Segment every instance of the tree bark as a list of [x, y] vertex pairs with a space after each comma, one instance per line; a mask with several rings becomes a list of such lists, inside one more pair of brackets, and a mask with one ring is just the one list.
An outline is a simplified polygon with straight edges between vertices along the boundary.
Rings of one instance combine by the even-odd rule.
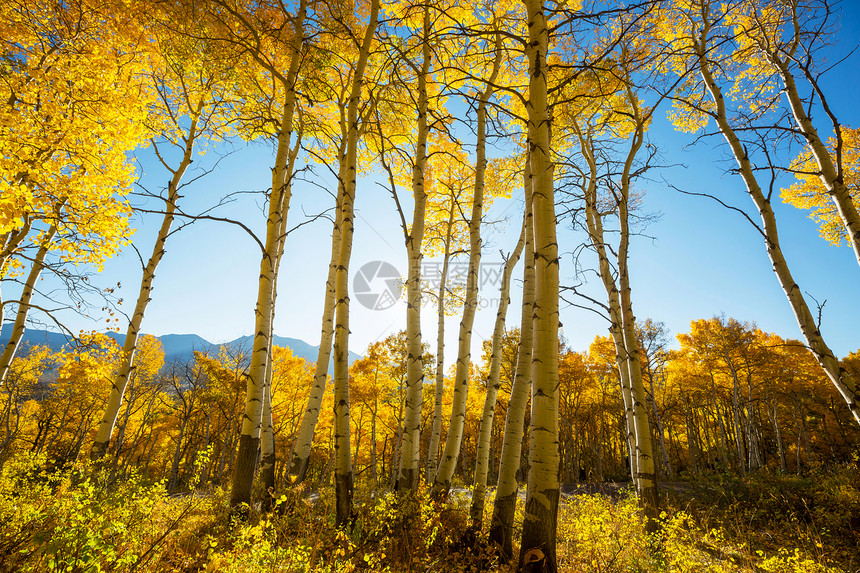
[[470, 246], [466, 293], [460, 325], [458, 343], [458, 353], [455, 371], [454, 392], [445, 446], [432, 488], [432, 494], [437, 497], [447, 494], [459, 458], [464, 429], [471, 360], [471, 340], [472, 328], [478, 303], [479, 275], [482, 245], [480, 230], [483, 212], [484, 171], [487, 165], [484, 150], [486, 104], [482, 100], [478, 112], [478, 140], [477, 159], [472, 210], [469, 223]]
[[17, 310], [10, 337], [0, 358], [0, 388], [4, 384], [9, 374], [12, 362], [25, 331], [26, 321], [29, 311], [36, 284], [45, 266], [45, 259], [50, 248], [50, 244], [57, 232], [57, 224], [54, 223], [43, 238], [33, 261], [18, 302]]
[[305, 479], [312, 447], [314, 434], [325, 392], [334, 333], [335, 293], [335, 278], [340, 250], [341, 208], [343, 187], [338, 185], [338, 196], [336, 202], [336, 211], [332, 234], [331, 256], [326, 284], [326, 291], [324, 300], [320, 343], [313, 379], [306, 406], [294, 443], [290, 464], [289, 473], [291, 483], [296, 486]]
[[558, 470], [559, 463], [558, 438], [558, 361], [559, 298], [558, 252], [554, 198], [554, 164], [551, 156], [550, 111], [547, 98], [549, 30], [542, 0], [524, 0], [528, 16], [529, 43], [526, 50], [529, 62], [528, 125], [531, 164], [532, 170], [535, 277], [534, 322], [534, 344], [532, 356], [532, 407], [529, 432], [529, 467], [525, 511], [519, 560], [522, 571], [552, 573], [557, 572], [556, 551], [556, 530], [559, 495]]
[[261, 444], [260, 467], [260, 476], [263, 486], [263, 493], [262, 506], [267, 510], [273, 506], [276, 483], [275, 475], [276, 455], [272, 410], [272, 368], [270, 355], [269, 361], [267, 379], [264, 396], [262, 419]]
[[[841, 163], [836, 165], [808, 115], [803, 101], [800, 97], [796, 83], [787, 61], [773, 52], [767, 55], [775, 65], [783, 82], [785, 95], [794, 118], [797, 129], [804, 138], [820, 170], [819, 178], [830, 196], [843, 223], [850, 244], [857, 260], [860, 265], [860, 214], [851, 196], [850, 190], [844, 181]], [[834, 127], [837, 131], [841, 127], [835, 123]], [[842, 134], [836, 134], [841, 139]]]
[[402, 491], [416, 490], [419, 480], [419, 453], [423, 383], [423, 348], [421, 335], [420, 316], [422, 301], [421, 281], [422, 243], [425, 223], [424, 217], [427, 198], [424, 179], [427, 159], [428, 107], [427, 79], [431, 65], [430, 34], [431, 29], [430, 8], [428, 4], [424, 9], [421, 44], [422, 48], [422, 62], [417, 79], [417, 94], [418, 104], [416, 150], [412, 176], [412, 188], [414, 200], [412, 228], [407, 239], [408, 260], [407, 293], [407, 388], [403, 432], [398, 473], [397, 488]]
[[524, 221], [525, 237], [520, 338], [517, 355], [517, 362], [507, 410], [502, 447], [499, 462], [499, 472], [493, 514], [489, 532], [490, 538], [499, 548], [501, 559], [506, 562], [513, 558], [513, 529], [518, 489], [517, 474], [519, 470], [524, 430], [525, 411], [529, 400], [529, 389], [531, 382], [531, 368], [533, 345], [533, 308], [535, 281], [534, 272], [534, 230], [532, 210], [532, 180], [530, 162], [527, 150], [524, 171]]
[[643, 382], [639, 343], [635, 328], [635, 318], [633, 313], [628, 261], [629, 239], [629, 204], [631, 171], [634, 159], [643, 142], [646, 119], [641, 116], [639, 102], [628, 82], [626, 89], [626, 94], [632, 110], [635, 129], [621, 176], [621, 194], [618, 206], [620, 229], [620, 241], [618, 253], [618, 266], [622, 327], [625, 348], [628, 358], [627, 363], [630, 374], [630, 382], [636, 437], [637, 479], [641, 504], [647, 517], [646, 530], [652, 532], [657, 530], [659, 513], [656, 476], [646, 393]]
[[134, 361], [138, 338], [145, 313], [151, 298], [156, 271], [165, 253], [165, 245], [174, 220], [181, 180], [192, 161], [198, 131], [199, 109], [197, 115], [193, 116], [187, 135], [184, 137], [185, 145], [183, 156], [169, 183], [165, 209], [162, 220], [151, 255], [143, 270], [136, 305], [127, 329], [119, 366], [113, 378], [109, 399], [90, 452], [90, 458], [94, 460], [100, 459], [107, 451], [128, 382], [134, 367]]
[[341, 240], [338, 263], [335, 278], [335, 289], [336, 319], [333, 351], [334, 357], [334, 398], [336, 525], [344, 526], [352, 519], [353, 471], [350, 450], [350, 405], [348, 364], [349, 320], [349, 304], [348, 277], [354, 234], [354, 205], [356, 190], [357, 150], [359, 135], [359, 106], [362, 94], [363, 78], [376, 28], [379, 9], [379, 0], [372, 0], [369, 17], [353, 76], [347, 111], [347, 140], [346, 153], [342, 160], [346, 165], [342, 171], [347, 177], [339, 183], [344, 186], [341, 217]]
[[527, 217], [528, 211], [524, 209], [523, 227], [517, 244], [505, 263], [500, 286], [500, 300], [492, 338], [492, 349], [487, 380], [487, 389], [476, 449], [476, 461], [474, 474], [472, 499], [470, 510], [471, 528], [476, 531], [480, 531], [482, 526], [490, 458], [492, 433], [494, 422], [498, 391], [500, 387], [501, 365], [506, 315], [510, 300], [510, 279], [514, 268], [519, 260], [525, 245], [526, 237], [525, 225], [530, 222]]
[[249, 373], [246, 377], [247, 387], [239, 446], [234, 467], [230, 506], [235, 508], [241, 504], [250, 504], [252, 488], [261, 433], [266, 366], [269, 351], [271, 326], [274, 315], [275, 281], [278, 270], [276, 262], [279, 258], [278, 250], [285, 231], [291, 196], [292, 166], [299, 148], [291, 149], [296, 103], [296, 84], [300, 62], [302, 58], [301, 47], [308, 0], [301, 0], [296, 17], [293, 22], [293, 51], [284, 84], [287, 92], [278, 133], [266, 229], [265, 245], [261, 261], [255, 317], [254, 339]]
[[435, 381], [434, 414], [431, 429], [431, 438], [428, 446], [427, 463], [425, 477], [426, 483], [431, 483], [434, 478], [437, 467], [442, 425], [442, 404], [444, 396], [444, 352], [445, 310], [444, 306], [447, 283], [447, 277], [449, 269], [450, 253], [456, 204], [452, 196], [449, 214], [448, 224], [445, 242], [441, 275], [437, 299], [437, 344]]
[[581, 152], [589, 167], [589, 177], [584, 191], [586, 211], [586, 222], [590, 240], [598, 256], [598, 270], [607, 295], [610, 324], [610, 334], [613, 340], [620, 382], [620, 386], [624, 411], [626, 434], [626, 444], [628, 449], [630, 473], [637, 492], [640, 492], [636, 451], [635, 432], [635, 421], [630, 382], [630, 372], [622, 327], [622, 313], [618, 290], [607, 253], [605, 236], [602, 217], [598, 210], [597, 201], [597, 165], [590, 133], [584, 133], [576, 126]]
[[[272, 343], [274, 332], [274, 313], [277, 296], [277, 276], [276, 274], [273, 288], [274, 294], [270, 324], [268, 355], [266, 364], [265, 385], [263, 400], [260, 459], [260, 476], [263, 486], [263, 498], [261, 503], [264, 510], [268, 510], [273, 506], [276, 481], [275, 473], [276, 455], [272, 409], [272, 383], [274, 374], [273, 355], [273, 347]], [[285, 234], [282, 233], [277, 257], [276, 268], [278, 268], [284, 251]]]

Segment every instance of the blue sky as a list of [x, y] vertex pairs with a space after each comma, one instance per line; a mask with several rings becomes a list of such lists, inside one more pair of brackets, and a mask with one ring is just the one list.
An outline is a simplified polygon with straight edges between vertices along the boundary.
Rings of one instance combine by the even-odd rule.
[[[711, 138], [688, 149], [693, 137], [674, 132], [660, 112], [650, 133], [668, 164], [682, 164], [653, 174], [655, 182], [643, 183], [644, 210], [661, 214], [642, 236], [634, 238], [630, 256], [634, 309], [638, 318], [664, 321], [672, 335], [688, 330], [690, 321], [723, 313], [785, 337], [800, 338], [800, 332], [769, 264], [760, 235], [740, 216], [706, 199], [683, 195], [660, 182], [661, 177], [688, 191], [712, 193], [751, 212], [740, 178], [726, 173], [729, 162], [721, 139]], [[239, 227], [204, 221], [187, 227], [172, 236], [156, 279], [153, 299], [144, 322], [145, 333], [195, 333], [217, 344], [252, 332], [260, 254], [257, 246]], [[856, 305], [860, 270], [850, 248], [827, 245], [805, 212], [778, 204], [777, 209], [783, 246], [800, 287], [825, 304], [821, 332], [839, 357], [860, 347], [860, 305]], [[276, 333], [318, 344], [324, 285], [329, 256], [331, 223], [322, 218], [295, 231], [288, 237], [279, 286]], [[403, 273], [406, 269], [405, 247], [391, 195], [372, 176], [359, 180], [356, 203], [357, 217], [351, 276], [368, 261], [388, 261]], [[186, 188], [184, 203], [187, 212], [201, 211], [231, 191], [269, 188], [272, 148], [260, 143], [238, 149], [222, 160], [216, 171]], [[405, 306], [402, 301], [388, 310], [374, 311], [353, 303], [350, 348], [360, 353], [372, 342], [404, 328]], [[485, 233], [485, 262], [500, 262], [499, 249], [510, 251], [517, 239], [521, 217], [521, 190], [515, 190], [512, 200], [497, 200], [489, 216], [503, 222]], [[824, 82], [841, 122], [860, 126], [856, 101], [860, 80], [856, 53]], [[606, 323], [598, 315], [561, 303], [563, 332], [571, 348], [583, 351], [597, 334], [606, 334]], [[135, 300], [140, 271], [137, 256], [130, 250], [107, 264], [101, 280], [106, 286], [120, 281], [127, 311]], [[332, 206], [331, 196], [314, 184], [298, 183], [289, 216], [291, 227]], [[265, 220], [259, 196], [244, 195], [217, 213], [242, 220], [260, 234]], [[574, 283], [573, 252], [585, 238], [582, 232], [571, 230], [570, 220], [559, 220], [562, 284]], [[845, 54], [858, 43], [858, 8], [847, 2], [836, 51]], [[491, 336], [496, 307], [492, 304], [477, 313], [473, 350], [479, 353], [481, 339]], [[158, 219], [147, 215], [138, 219], [135, 241], [144, 256], [148, 256]], [[145, 184], [154, 186], [168, 177], [143, 151], [140, 155]], [[421, 315], [426, 340], [435, 348], [435, 311], [430, 307]], [[447, 319], [448, 358], [455, 352], [459, 317]], [[508, 325], [518, 323], [519, 290], [515, 283]], [[97, 329], [101, 323], [70, 317], [73, 328]], [[594, 274], [588, 287], [602, 292]], [[200, 160], [201, 165], [212, 162], [214, 153]], [[488, 291], [481, 296], [494, 300], [498, 294]]]

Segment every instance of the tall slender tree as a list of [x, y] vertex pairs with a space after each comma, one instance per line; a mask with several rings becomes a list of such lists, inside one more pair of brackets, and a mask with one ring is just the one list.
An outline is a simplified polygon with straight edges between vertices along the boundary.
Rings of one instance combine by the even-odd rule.
[[517, 244], [505, 261], [501, 279], [499, 303], [491, 343], [490, 363], [486, 381], [487, 388], [476, 449], [476, 461], [474, 475], [474, 486], [470, 508], [471, 529], [479, 532], [482, 526], [491, 452], [491, 441], [498, 394], [501, 384], [501, 366], [504, 350], [505, 321], [508, 307], [510, 303], [510, 282], [513, 271], [521, 256], [526, 242], [526, 226], [529, 222], [528, 217], [528, 210], [524, 208], [523, 225]]
[[496, 34], [494, 41], [494, 56], [484, 90], [479, 95], [477, 105], [477, 128], [476, 159], [472, 207], [469, 223], [470, 249], [465, 301], [460, 326], [458, 350], [454, 384], [454, 396], [444, 452], [431, 489], [435, 495], [447, 494], [460, 452], [460, 447], [462, 440], [468, 389], [469, 373], [471, 366], [471, 334], [478, 303], [479, 275], [482, 252], [481, 227], [483, 219], [485, 190], [487, 122], [488, 107], [502, 63], [502, 34]]
[[532, 376], [533, 330], [535, 283], [534, 226], [532, 210], [532, 164], [529, 157], [530, 147], [527, 143], [523, 171], [524, 185], [524, 230], [525, 234], [520, 336], [515, 371], [510, 393], [505, 421], [503, 442], [499, 462], [499, 471], [492, 519], [489, 532], [491, 540], [499, 547], [502, 558], [508, 562], [513, 556], [513, 533], [519, 484], [517, 478], [520, 469], [526, 407], [529, 402], [529, 392]]
[[225, 19], [235, 24], [226, 28], [231, 32], [230, 40], [246, 48], [254, 63], [271, 76], [271, 81], [281, 90], [276, 93], [280, 110], [277, 117], [275, 163], [272, 173], [272, 186], [268, 196], [268, 209], [265, 238], [263, 242], [255, 316], [254, 339], [248, 376], [244, 413], [234, 469], [230, 503], [233, 507], [250, 503], [262, 427], [262, 411], [265, 389], [265, 379], [275, 295], [274, 291], [281, 239], [285, 232], [292, 190], [293, 168], [298, 151], [295, 130], [298, 73], [303, 56], [305, 24], [309, 1], [301, 0], [296, 6], [296, 14], [289, 14], [283, 4], [276, 13], [287, 30], [281, 57], [272, 57], [268, 52], [264, 39], [269, 40], [264, 33], [269, 27], [278, 28], [277, 22], [267, 22], [262, 26], [263, 15], [245, 13], [225, 1], [217, 3], [226, 12]]
[[[721, 85], [724, 79], [721, 62], [736, 55], [724, 52], [726, 38], [733, 34], [726, 27], [726, 11], [733, 7], [705, 0], [698, 0], [690, 6], [677, 6], [661, 15], [661, 26], [656, 31], [664, 37], [671, 38], [667, 52], [673, 54], [675, 67], [688, 74], [694, 72], [701, 78], [700, 82], [687, 81], [675, 97], [683, 101], [676, 116], [676, 124], [687, 130], [693, 130], [713, 119], [738, 165], [738, 172], [761, 219], [761, 225], [753, 223], [762, 237], [775, 274], [788, 300], [804, 338], [821, 366], [848, 406], [856, 422], [860, 425], [860, 399], [856, 379], [842, 366], [824, 339], [804, 295], [793, 276], [781, 247], [776, 217], [771, 203], [773, 190], [765, 192], [759, 182], [749, 149], [742, 140], [737, 129], [747, 130], [747, 125], [734, 125]], [[668, 35], [669, 26], [676, 30]], [[697, 86], [703, 89], [698, 93], [694, 92]]]
[[[184, 176], [199, 151], [201, 138], [212, 141], [229, 135], [229, 100], [220, 84], [226, 80], [230, 69], [229, 52], [219, 51], [204, 41], [193, 41], [193, 21], [199, 15], [190, 10], [186, 12], [170, 12], [159, 16], [172, 21], [169, 28], [156, 19], [153, 27], [158, 33], [150, 78], [158, 96], [150, 117], [153, 132], [152, 147], [159, 160], [170, 175], [165, 195], [162, 219], [151, 254], [143, 268], [137, 299], [125, 333], [122, 359], [111, 386], [107, 407], [101, 420], [90, 453], [91, 458], [99, 460], [107, 451], [129, 378], [135, 366], [134, 358], [145, 313], [152, 298], [156, 271], [164, 256], [178, 206]], [[170, 164], [167, 151], [179, 151], [178, 163]], [[177, 22], [184, 23], [185, 30], [176, 30]]]
[[532, 175], [535, 275], [534, 318], [534, 349], [532, 355], [532, 407], [529, 434], [529, 469], [520, 558], [520, 566], [525, 571], [555, 572], [557, 568], [556, 557], [556, 530], [559, 495], [558, 408], [559, 287], [554, 186], [554, 167], [550, 135], [551, 117], [547, 95], [548, 70], [547, 63], [550, 33], [544, 3], [540, 0], [524, 0], [527, 12], [528, 42], [526, 50], [529, 64], [529, 87], [527, 104], [530, 156]]
[[[445, 319], [451, 311], [452, 301], [448, 298], [450, 263], [452, 258], [461, 247], [463, 231], [463, 222], [460, 214], [462, 197], [465, 193], [466, 178], [462, 177], [463, 165], [462, 158], [455, 156], [454, 161], [457, 168], [448, 172], [450, 176], [443, 175], [435, 181], [439, 191], [428, 196], [428, 220], [443, 219], [435, 225], [430, 225], [425, 230], [426, 254], [431, 255], [441, 248], [442, 256], [437, 293], [437, 338], [434, 395], [434, 410], [426, 460], [425, 481], [432, 484], [438, 466], [439, 448], [442, 431], [443, 403], [445, 388], [444, 360], [445, 354]], [[433, 217], [434, 210], [437, 216]]]
[[[832, 219], [840, 221], [840, 239], [845, 237], [860, 264], [860, 216], [856, 194], [846, 179], [846, 172], [854, 168], [847, 160], [852, 146], [850, 136], [847, 140], [828, 96], [822, 88], [819, 51], [825, 46], [834, 24], [835, 10], [828, 0], [814, 0], [806, 2], [784, 2], [743, 0], [728, 15], [737, 30], [738, 55], [747, 63], [745, 73], [761, 81], [767, 81], [766, 75], [777, 75], [792, 122], [791, 128], [802, 138], [805, 145], [803, 156], [807, 161], [804, 171], [817, 181], [820, 195], [825, 196], [833, 214]], [[818, 112], [826, 117], [833, 134], [833, 145], [829, 146], [814, 125], [812, 114]]]
[[335, 293], [336, 315], [334, 343], [335, 458], [336, 523], [344, 526], [351, 518], [352, 509], [353, 477], [350, 450], [348, 347], [349, 335], [349, 308], [348, 275], [354, 228], [354, 209], [359, 131], [359, 109], [362, 102], [364, 75], [370, 55], [376, 29], [380, 4], [379, 0], [371, 0], [368, 22], [359, 49], [359, 57], [354, 69], [348, 103], [347, 120], [346, 154], [341, 160], [346, 166], [340, 170], [347, 178], [339, 183], [344, 189], [339, 220], [341, 224], [339, 257], [335, 278]]
[[431, 37], [431, 9], [429, 5], [422, 6], [421, 33], [418, 40], [421, 52], [420, 63], [415, 66], [417, 85], [417, 108], [415, 152], [412, 170], [413, 220], [409, 230], [405, 229], [408, 258], [408, 268], [406, 280], [407, 312], [406, 324], [407, 340], [407, 387], [397, 488], [404, 491], [417, 488], [420, 476], [419, 467], [421, 415], [423, 384], [423, 354], [420, 319], [420, 312], [422, 304], [421, 267], [423, 256], [421, 248], [425, 222], [424, 218], [427, 199], [425, 187], [425, 170], [427, 162], [428, 111], [428, 92], [427, 83], [432, 64]]

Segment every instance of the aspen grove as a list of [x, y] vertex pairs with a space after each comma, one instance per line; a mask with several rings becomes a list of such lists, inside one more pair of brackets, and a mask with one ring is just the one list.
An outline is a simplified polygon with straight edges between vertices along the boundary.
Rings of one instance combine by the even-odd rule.
[[[858, 9], [846, 0], [434, 0], [0, 0], [0, 539], [0, 571], [175, 571], [840, 572], [860, 572], [860, 356], [856, 304], [860, 251], [860, 136], [855, 98]], [[215, 345], [195, 336], [148, 332], [190, 332], [200, 320], [245, 337]], [[732, 285], [768, 282], [767, 296], [727, 294]], [[643, 256], [654, 242], [668, 246], [657, 263]], [[657, 206], [681, 206], [664, 224]], [[683, 250], [695, 264], [671, 260]]]

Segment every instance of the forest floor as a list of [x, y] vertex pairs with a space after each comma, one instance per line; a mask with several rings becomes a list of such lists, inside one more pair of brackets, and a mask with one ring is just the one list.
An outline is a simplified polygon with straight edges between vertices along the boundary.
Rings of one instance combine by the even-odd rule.
[[631, 482], [605, 482], [601, 483], [561, 484], [561, 493], [562, 497], [570, 497], [580, 495], [602, 495], [617, 501], [628, 494], [632, 485]]
[[[95, 571], [140, 571], [198, 573], [418, 572], [422, 573], [480, 571], [513, 572], [513, 566], [501, 564], [497, 553], [483, 533], [475, 537], [463, 536], [468, 529], [469, 488], [459, 488], [446, 502], [433, 501], [423, 490], [413, 497], [381, 494], [360, 481], [356, 487], [354, 520], [348, 528], [334, 527], [334, 495], [330, 487], [305, 485], [278, 494], [274, 513], [265, 514], [252, 510], [249, 520], [232, 518], [225, 489], [208, 487], [193, 495], [170, 496], [163, 482], [132, 475], [120, 481], [85, 466], [49, 471], [40, 459], [23, 456], [4, 462], [0, 474], [0, 572]], [[564, 485], [558, 520], [557, 570], [566, 573], [732, 573], [860, 573], [860, 474], [856, 463], [812, 469], [807, 477], [783, 476], [762, 472], [750, 476], [706, 475], [687, 480], [661, 483], [663, 510], [657, 534], [646, 533], [635, 497], [629, 494], [629, 483]], [[523, 506], [520, 502], [513, 536], [516, 556]], [[493, 493], [487, 499], [484, 524], [490, 523]]]

